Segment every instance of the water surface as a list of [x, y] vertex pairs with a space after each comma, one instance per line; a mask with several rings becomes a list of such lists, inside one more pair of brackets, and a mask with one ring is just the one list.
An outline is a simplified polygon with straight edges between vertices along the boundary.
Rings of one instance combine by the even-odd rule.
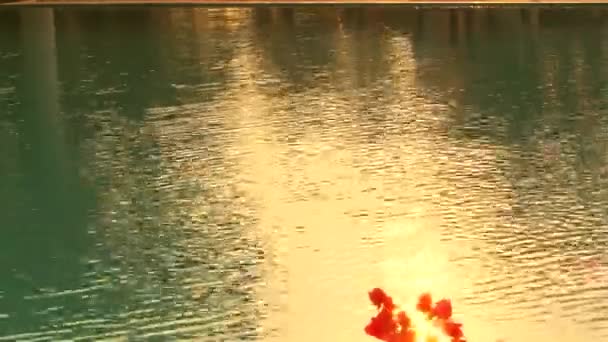
[[373, 312], [366, 299], [366, 290], [382, 285], [404, 304], [424, 290], [451, 298], [470, 341], [608, 341], [608, 161], [608, 25], [604, 9], [565, 10], [501, 9], [418, 10], [394, 8], [156, 9], [0, 9], [0, 340], [69, 340], [326, 341], [371, 341], [361, 330]]

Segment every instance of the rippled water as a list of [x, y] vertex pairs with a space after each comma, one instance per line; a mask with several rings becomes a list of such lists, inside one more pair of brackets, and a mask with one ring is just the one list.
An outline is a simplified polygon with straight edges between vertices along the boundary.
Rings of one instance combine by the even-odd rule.
[[406, 303], [424, 289], [452, 299], [470, 341], [608, 341], [608, 161], [608, 28], [604, 9], [565, 10], [519, 9], [422, 10], [391, 8], [209, 9], [62, 9], [0, 10], [0, 206], [0, 340], [117, 340], [282, 341], [370, 341], [361, 329], [373, 313], [366, 300], [366, 290], [381, 285]]

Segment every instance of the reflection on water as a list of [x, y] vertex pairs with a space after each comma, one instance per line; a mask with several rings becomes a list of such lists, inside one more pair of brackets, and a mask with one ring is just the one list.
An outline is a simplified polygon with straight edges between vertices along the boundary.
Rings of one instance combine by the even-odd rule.
[[608, 144], [607, 83], [608, 31], [603, 10], [479, 9], [464, 10], [364, 9], [251, 9], [0, 10], [0, 145], [0, 227], [0, 340], [87, 340], [103, 338], [292, 341], [368, 341], [361, 329], [371, 314], [365, 295], [369, 287], [382, 286], [405, 302], [424, 289], [453, 299], [470, 341], [594, 341], [608, 338], [607, 273]]

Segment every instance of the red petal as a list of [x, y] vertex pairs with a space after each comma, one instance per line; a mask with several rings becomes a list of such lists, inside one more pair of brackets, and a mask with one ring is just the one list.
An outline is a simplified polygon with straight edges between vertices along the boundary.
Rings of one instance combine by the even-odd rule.
[[432, 299], [430, 294], [429, 293], [425, 293], [420, 296], [418, 301], [417, 308], [420, 312], [427, 313], [431, 312], [432, 308]]
[[380, 332], [380, 326], [376, 318], [372, 318], [365, 328], [365, 332], [369, 335], [375, 337], [380, 338], [381, 333]]
[[383, 307], [381, 311], [377, 315], [371, 319], [370, 323], [365, 327], [365, 332], [369, 335], [385, 341], [389, 340], [390, 336], [394, 335], [397, 331], [397, 323], [393, 319], [392, 312]]
[[404, 311], [400, 311], [397, 315], [397, 321], [401, 327], [402, 331], [409, 329], [411, 322], [410, 318], [408, 317]]
[[379, 288], [375, 288], [368, 293], [370, 299], [373, 304], [379, 308], [382, 304], [386, 301], [387, 297], [386, 293], [381, 289]]
[[433, 309], [433, 315], [441, 319], [445, 320], [449, 319], [452, 315], [452, 308], [451, 301], [447, 299], [442, 299], [436, 303], [434, 308]]
[[454, 339], [458, 340], [462, 338], [463, 337], [462, 324], [454, 322], [450, 320], [444, 323], [444, 330], [446, 334]]
[[384, 299], [383, 305], [385, 309], [391, 312], [395, 309], [395, 306], [393, 302], [392, 297], [388, 296], [386, 296], [385, 301]]

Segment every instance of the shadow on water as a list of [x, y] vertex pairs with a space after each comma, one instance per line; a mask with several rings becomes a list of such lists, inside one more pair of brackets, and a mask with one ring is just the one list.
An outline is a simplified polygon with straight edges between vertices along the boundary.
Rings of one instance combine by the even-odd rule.
[[56, 299], [43, 303], [32, 300], [31, 296], [41, 296], [46, 292], [69, 287], [79, 283], [85, 270], [80, 261], [86, 256], [92, 245], [86, 229], [89, 209], [93, 208], [91, 188], [80, 182], [78, 166], [72, 158], [64, 133], [59, 97], [53, 18], [53, 11], [44, 9], [25, 12], [18, 18], [26, 29], [21, 32], [21, 49], [14, 49], [22, 65], [13, 65], [23, 72], [16, 77], [13, 99], [8, 99], [12, 104], [7, 114], [6, 123], [14, 129], [7, 132], [9, 138], [15, 141], [13, 148], [5, 151], [11, 164], [9, 168], [12, 172], [2, 176], [9, 182], [2, 193], [5, 202], [9, 204], [2, 223], [4, 237], [0, 246], [3, 286], [2, 307], [10, 317], [8, 326], [6, 320], [0, 321], [5, 332], [18, 331], [24, 327], [37, 328], [51, 324], [57, 312], [48, 308], [54, 307], [58, 312], [63, 309]]
[[[192, 11], [126, 10], [57, 10], [46, 9], [0, 12], [9, 33], [22, 35], [21, 41], [3, 40], [2, 63], [13, 77], [3, 83], [2, 106], [10, 109], [2, 119], [2, 139], [14, 145], [2, 147], [2, 179], [8, 183], [1, 200], [10, 209], [2, 224], [5, 234], [1, 244], [2, 284], [0, 290], [0, 330], [8, 339], [29, 336], [12, 333], [30, 333], [41, 339], [72, 338], [93, 339], [112, 336], [183, 337], [219, 335], [240, 340], [255, 339], [258, 315], [252, 284], [259, 281], [255, 265], [264, 255], [240, 232], [250, 219], [243, 207], [235, 208], [230, 193], [230, 166], [216, 132], [225, 130], [219, 121], [195, 128], [191, 112], [180, 106], [219, 96], [227, 76], [222, 66], [230, 59], [231, 49], [222, 43], [217, 29], [197, 30], [193, 25]], [[188, 146], [201, 148], [187, 154]], [[184, 127], [195, 131], [179, 133]]]
[[[145, 109], [151, 106], [168, 105], [175, 103], [176, 90], [170, 81], [169, 71], [158, 49], [167, 38], [158, 27], [163, 24], [161, 12], [153, 10], [86, 10], [78, 11], [76, 15], [74, 11], [59, 11], [58, 16], [60, 66], [68, 70], [63, 75], [62, 83], [67, 93], [65, 101], [80, 101], [75, 103], [69, 103], [70, 108], [78, 106], [86, 110], [101, 110], [108, 108], [118, 111], [119, 115], [138, 121], [144, 120]], [[78, 92], [85, 93], [96, 92], [97, 97], [77, 96]]]
[[[327, 71], [335, 57], [332, 53], [333, 36], [336, 32], [328, 31], [321, 18], [320, 23], [315, 11], [307, 12], [299, 11], [289, 8], [260, 8], [253, 11], [253, 24], [255, 31], [255, 38], [256, 45], [263, 57], [261, 59], [270, 72], [276, 74], [290, 86], [295, 93], [303, 92], [314, 86], [317, 77]], [[316, 34], [310, 35], [307, 31], [303, 31], [303, 23], [312, 22], [312, 25], [305, 25]], [[298, 60], [298, 64], [293, 63], [294, 58]]]

